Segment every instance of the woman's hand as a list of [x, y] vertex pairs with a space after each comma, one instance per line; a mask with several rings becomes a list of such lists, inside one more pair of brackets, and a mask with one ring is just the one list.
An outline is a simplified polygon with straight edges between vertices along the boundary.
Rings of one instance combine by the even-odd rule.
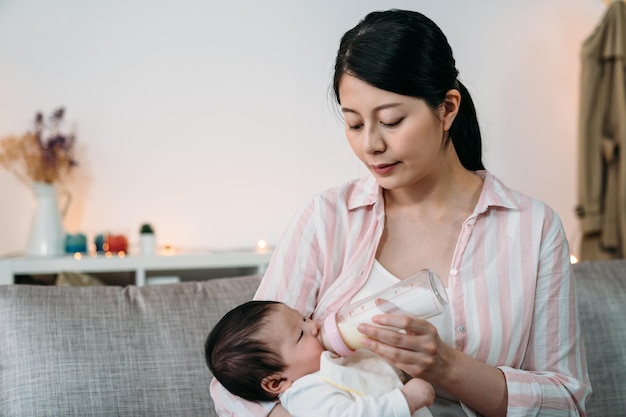
[[452, 363], [454, 356], [453, 349], [441, 341], [436, 328], [427, 321], [402, 315], [385, 314], [374, 316], [373, 321], [381, 325], [404, 329], [406, 334], [365, 324], [360, 324], [358, 330], [367, 336], [363, 341], [363, 345], [383, 357], [395, 366], [413, 377], [422, 378], [436, 385], [444, 385], [448, 369], [453, 369]]
[[484, 416], [505, 416], [508, 402], [506, 382], [502, 371], [470, 357], [446, 344], [440, 339], [436, 328], [427, 321], [406, 316], [385, 314], [373, 316], [373, 322], [380, 325], [404, 329], [406, 334], [361, 323], [357, 329], [366, 336], [362, 341], [364, 346], [373, 351], [412, 377], [424, 379], [435, 387], [446, 391]]

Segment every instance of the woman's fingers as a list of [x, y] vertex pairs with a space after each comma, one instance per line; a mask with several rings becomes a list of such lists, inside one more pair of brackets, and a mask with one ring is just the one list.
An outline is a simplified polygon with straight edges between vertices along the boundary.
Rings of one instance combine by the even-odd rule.
[[385, 315], [375, 315], [372, 319], [377, 325], [401, 329], [405, 331], [407, 335], [395, 331], [363, 323], [359, 325], [358, 330], [362, 333], [373, 339], [379, 340], [389, 344], [396, 345], [407, 341], [406, 335], [410, 336], [436, 336], [436, 330], [428, 321], [414, 318], [409, 316], [384, 314]]
[[399, 368], [413, 376], [420, 376], [431, 369], [436, 361], [439, 341], [436, 329], [427, 321], [399, 315], [381, 315], [375, 317], [374, 322], [381, 325], [404, 329], [404, 333], [371, 325], [363, 324], [359, 325], [359, 331], [368, 337], [363, 340], [364, 346], [380, 355]]
[[433, 356], [410, 350], [400, 348], [393, 346], [371, 339], [363, 339], [363, 347], [371, 350], [383, 358], [396, 367], [402, 370], [413, 377], [421, 377], [432, 368], [435, 360]]

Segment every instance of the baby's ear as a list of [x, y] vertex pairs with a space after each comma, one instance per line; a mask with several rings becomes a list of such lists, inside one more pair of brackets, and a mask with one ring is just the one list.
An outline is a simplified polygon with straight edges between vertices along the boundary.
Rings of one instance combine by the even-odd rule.
[[292, 382], [287, 380], [283, 375], [279, 374], [276, 374], [265, 377], [261, 382], [261, 385], [264, 390], [272, 394], [277, 395], [285, 391], [291, 386]]

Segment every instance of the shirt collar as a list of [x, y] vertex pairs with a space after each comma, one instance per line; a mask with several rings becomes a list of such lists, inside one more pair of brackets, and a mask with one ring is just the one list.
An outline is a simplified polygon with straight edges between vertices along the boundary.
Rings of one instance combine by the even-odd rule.
[[508, 188], [498, 179], [486, 170], [481, 170], [473, 172], [484, 180], [483, 187], [476, 206], [474, 214], [484, 213], [491, 207], [498, 207], [516, 210], [520, 209], [520, 205], [519, 194]]
[[348, 209], [351, 210], [366, 206], [373, 205], [382, 201], [382, 189], [378, 184], [374, 176], [372, 175], [367, 175], [367, 176], [356, 181], [354, 189], [349, 198], [348, 203]]

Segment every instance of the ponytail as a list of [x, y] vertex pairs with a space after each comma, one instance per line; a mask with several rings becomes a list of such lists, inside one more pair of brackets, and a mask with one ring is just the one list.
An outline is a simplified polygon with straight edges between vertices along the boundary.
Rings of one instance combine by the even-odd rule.
[[457, 87], [461, 95], [461, 99], [459, 111], [449, 131], [449, 135], [461, 163], [465, 168], [471, 171], [481, 170], [485, 170], [482, 160], [482, 140], [476, 112], [474, 104], [470, 94], [466, 87], [459, 81], [457, 81]]

